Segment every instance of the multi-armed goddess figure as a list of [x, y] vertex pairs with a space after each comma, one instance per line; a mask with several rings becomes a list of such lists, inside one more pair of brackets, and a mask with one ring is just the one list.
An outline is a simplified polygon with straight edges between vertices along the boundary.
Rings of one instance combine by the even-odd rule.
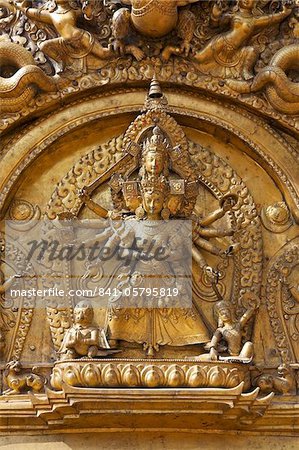
[[[185, 187], [185, 195], [179, 193], [184, 180], [169, 177], [169, 147], [160, 128], [154, 127], [150, 135], [143, 143], [141, 165], [137, 179], [123, 181], [121, 193], [124, 203], [110, 212], [91, 200], [84, 189], [80, 195], [86, 205], [98, 215], [111, 221], [111, 226], [104, 230], [106, 245], [128, 248], [134, 238], [149, 243], [150, 248], [142, 248], [142, 252], [152, 257], [150, 263], [144, 259], [136, 257], [126, 273], [126, 286], [154, 287], [155, 279], [166, 273], [183, 274], [184, 257], [177, 260], [174, 256], [178, 247], [184, 250], [188, 229], [183, 220], [172, 222], [171, 235], [167, 234], [167, 228], [163, 228], [163, 222], [183, 217], [183, 209], [191, 214], [194, 207], [196, 196], [192, 193], [193, 204], [190, 209], [190, 197], [188, 200], [188, 181]], [[128, 307], [128, 300], [121, 295], [117, 298], [112, 300], [109, 315], [109, 332], [111, 340], [121, 340], [143, 344], [149, 356], [162, 345], [182, 346], [189, 344], [205, 343], [209, 341], [209, 336], [202, 319], [194, 307], [167, 307], [167, 299], [157, 298], [154, 306], [147, 296], [138, 299], [138, 304]], [[192, 256], [203, 270], [210, 270], [200, 248], [216, 255], [224, 256], [232, 250], [223, 250], [207, 240], [212, 237], [231, 235], [231, 230], [216, 229], [209, 226], [224, 215], [235, 200], [232, 195], [224, 200], [222, 207], [199, 222], [195, 222], [192, 230], [193, 240]], [[162, 248], [167, 254], [163, 261], [153, 258], [157, 251]], [[128, 221], [142, 221], [142, 227], [127, 227]], [[179, 287], [177, 279], [168, 280], [170, 286]], [[124, 286], [123, 276], [118, 289]], [[184, 297], [184, 289], [178, 294]]]

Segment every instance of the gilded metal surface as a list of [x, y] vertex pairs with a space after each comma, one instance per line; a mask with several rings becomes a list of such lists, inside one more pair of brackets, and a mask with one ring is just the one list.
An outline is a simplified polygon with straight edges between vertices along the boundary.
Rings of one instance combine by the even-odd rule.
[[[8, 241], [1, 224], [0, 321], [1, 386], [0, 407], [0, 430], [73, 432], [77, 426], [85, 429], [131, 428], [130, 414], [136, 428], [166, 430], [179, 421], [183, 429], [271, 433], [298, 432], [299, 307], [298, 234], [299, 213], [298, 154], [299, 119], [298, 66], [298, 6], [295, 2], [255, 1], [139, 0], [57, 0], [53, 2], [0, 0], [0, 211], [2, 219], [15, 220], [15, 227], [29, 233], [35, 221], [42, 218], [55, 222], [56, 218], [102, 219], [125, 222], [128, 216], [137, 222], [191, 220], [193, 253], [192, 280], [192, 307], [132, 311], [125, 308], [104, 310], [67, 295], [63, 302], [45, 295], [42, 308], [36, 308], [37, 300], [34, 296], [16, 298], [12, 303], [3, 301], [12, 285], [24, 286], [21, 274], [27, 274], [32, 288], [38, 286], [36, 265], [24, 265], [25, 252], [20, 241]], [[100, 266], [88, 266], [83, 283], [98, 283]], [[127, 236], [117, 234], [123, 244]], [[4, 259], [5, 248], [12, 257]], [[137, 280], [130, 273], [129, 284]], [[166, 236], [158, 235], [158, 244]], [[65, 263], [66, 275], [71, 268]]]

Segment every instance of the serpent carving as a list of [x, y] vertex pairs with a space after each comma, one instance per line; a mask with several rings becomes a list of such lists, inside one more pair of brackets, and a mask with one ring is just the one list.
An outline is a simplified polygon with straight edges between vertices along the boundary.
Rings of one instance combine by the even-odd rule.
[[266, 95], [269, 102], [276, 110], [286, 114], [299, 114], [299, 84], [291, 81], [286, 74], [289, 70], [294, 70], [299, 69], [299, 44], [297, 43], [285, 47], [278, 51], [271, 60], [269, 66], [265, 67], [254, 79], [252, 82], [231, 80], [227, 80], [227, 85], [232, 89], [240, 93], [248, 93], [260, 91], [265, 88]]
[[0, 43], [0, 109], [1, 113], [13, 113], [18, 111], [33, 98], [34, 98], [39, 91], [50, 92], [55, 92], [57, 89], [55, 81], [52, 77], [46, 75], [41, 68], [37, 66], [32, 55], [24, 48], [20, 45], [11, 42], [4, 41]]

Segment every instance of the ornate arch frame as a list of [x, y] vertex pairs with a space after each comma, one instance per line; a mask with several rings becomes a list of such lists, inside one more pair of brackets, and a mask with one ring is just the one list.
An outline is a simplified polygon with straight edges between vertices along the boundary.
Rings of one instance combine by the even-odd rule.
[[[174, 95], [165, 89], [169, 102], [168, 112], [180, 116], [188, 116], [203, 122], [215, 125], [229, 132], [245, 143], [250, 157], [261, 165], [279, 187], [289, 206], [296, 221], [299, 222], [299, 195], [295, 171], [299, 156], [280, 134], [273, 130], [266, 121], [238, 106], [221, 102], [215, 98], [199, 94], [195, 95], [185, 90], [178, 90]], [[15, 190], [21, 175], [30, 165], [49, 145], [75, 128], [98, 119], [128, 113], [138, 113], [142, 108], [144, 97], [144, 90], [140, 88], [107, 91], [103, 94], [93, 95], [84, 99], [75, 101], [67, 106], [38, 120], [32, 125], [27, 127], [6, 144], [2, 150], [3, 157], [2, 162], [3, 169], [0, 175], [0, 205], [1, 214], [3, 218], [9, 201]], [[273, 157], [273, 147], [277, 150]], [[294, 170], [289, 169], [294, 166]]]

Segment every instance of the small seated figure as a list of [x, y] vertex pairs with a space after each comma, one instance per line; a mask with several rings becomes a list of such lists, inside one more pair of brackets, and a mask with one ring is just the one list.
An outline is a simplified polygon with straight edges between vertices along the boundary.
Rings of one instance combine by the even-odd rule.
[[81, 301], [74, 307], [74, 324], [66, 333], [58, 353], [61, 355], [60, 359], [73, 359], [81, 357], [86, 357], [90, 358], [106, 356], [117, 351], [111, 350], [106, 338], [104, 330], [97, 327], [92, 324], [93, 320], [93, 309], [89, 302], [85, 301]]
[[[244, 327], [253, 316], [257, 306], [249, 307], [242, 317], [238, 320], [234, 317], [234, 313], [232, 304], [226, 301], [222, 300], [216, 304], [216, 310], [218, 317], [218, 326], [210, 342], [204, 347], [209, 350], [208, 354], [199, 355], [197, 359], [205, 361], [214, 361], [218, 360], [229, 361], [235, 361], [250, 362], [253, 357], [253, 344], [249, 341], [242, 345], [242, 339]], [[228, 353], [229, 356], [218, 356], [222, 353]], [[254, 305], [258, 305], [257, 301]]]

